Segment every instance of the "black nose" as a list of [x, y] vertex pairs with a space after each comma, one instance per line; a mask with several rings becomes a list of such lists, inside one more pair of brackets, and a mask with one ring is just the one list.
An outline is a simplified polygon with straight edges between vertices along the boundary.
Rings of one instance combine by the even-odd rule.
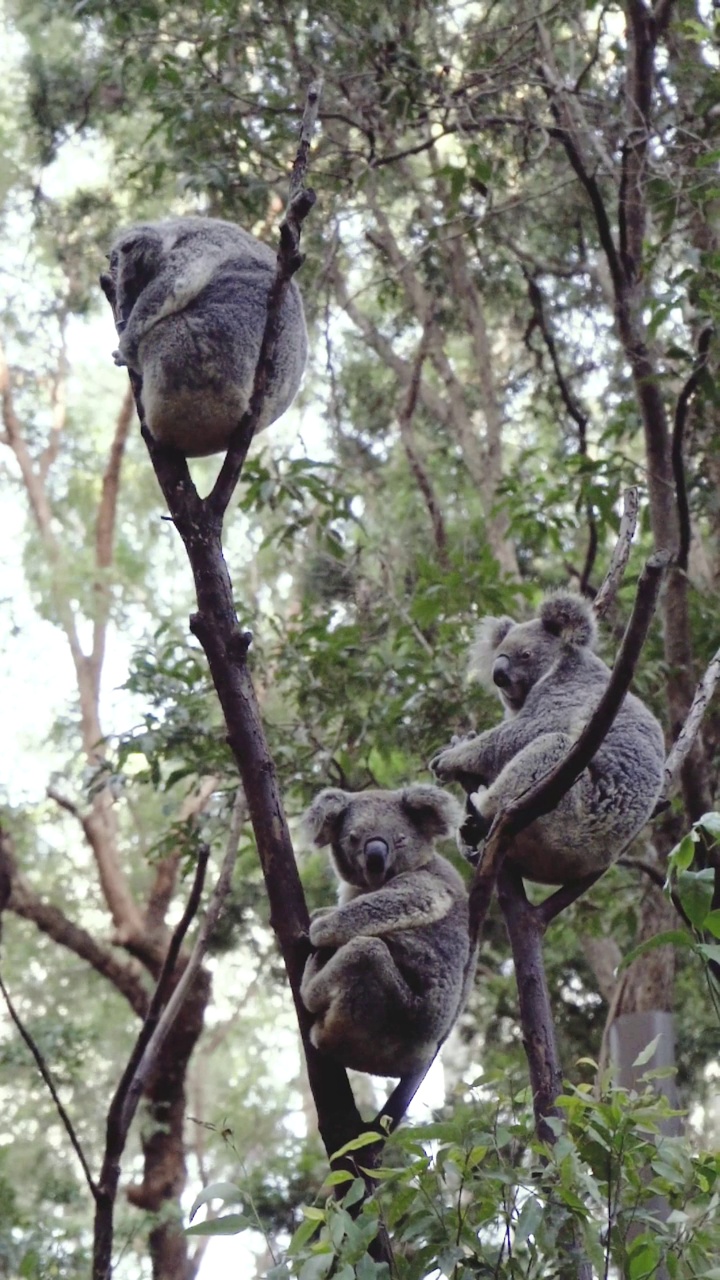
[[510, 660], [505, 656], [500, 656], [495, 660], [492, 670], [492, 677], [495, 684], [500, 688], [506, 688], [511, 684], [510, 669]]
[[366, 842], [365, 849], [366, 869], [372, 876], [384, 873], [389, 852], [389, 847], [386, 841], [380, 838], [372, 838]]

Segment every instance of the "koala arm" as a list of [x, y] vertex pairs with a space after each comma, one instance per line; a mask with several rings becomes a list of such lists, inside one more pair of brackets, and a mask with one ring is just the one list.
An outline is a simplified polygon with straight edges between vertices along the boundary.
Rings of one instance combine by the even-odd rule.
[[343, 946], [357, 936], [377, 937], [432, 924], [444, 918], [452, 908], [455, 898], [451, 889], [436, 877], [421, 871], [401, 875], [378, 891], [364, 894], [312, 921], [310, 928], [310, 942], [315, 947], [336, 947]]
[[506, 727], [504, 723], [495, 728], [451, 744], [439, 752], [430, 762], [430, 768], [439, 780], [444, 782], [457, 781], [488, 785], [496, 776], [502, 766], [500, 760], [503, 732]]

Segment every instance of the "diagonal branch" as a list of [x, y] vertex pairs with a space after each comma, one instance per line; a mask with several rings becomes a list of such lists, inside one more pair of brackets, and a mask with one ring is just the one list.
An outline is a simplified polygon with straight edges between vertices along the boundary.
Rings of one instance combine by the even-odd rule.
[[4, 999], [10, 1016], [18, 1032], [32, 1054], [42, 1078], [52, 1098], [61, 1121], [80, 1163], [89, 1188], [92, 1195], [97, 1201], [98, 1191], [73, 1124], [61, 1100], [49, 1069], [34, 1039], [23, 1023], [11, 999], [1, 975], [0, 978], [0, 992]]
[[8, 834], [0, 829], [0, 864], [10, 878], [11, 890], [8, 906], [15, 914], [29, 921], [54, 941], [75, 954], [111, 983], [128, 1002], [135, 1013], [142, 1018], [147, 1013], [148, 999], [147, 989], [134, 965], [121, 961], [112, 949], [99, 943], [91, 934], [68, 918], [60, 908], [43, 900], [31, 887], [18, 870]]

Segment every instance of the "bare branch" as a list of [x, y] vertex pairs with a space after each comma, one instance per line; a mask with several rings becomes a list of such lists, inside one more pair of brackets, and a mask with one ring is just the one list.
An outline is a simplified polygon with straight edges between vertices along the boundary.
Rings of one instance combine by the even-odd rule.
[[10, 1016], [18, 1031], [34, 1058], [41, 1076], [52, 1098], [61, 1121], [67, 1133], [72, 1146], [76, 1153], [91, 1193], [97, 1202], [98, 1190], [71, 1120], [60, 1098], [48, 1067], [41, 1052], [31, 1034], [24, 1025], [11, 999], [3, 980], [0, 975], [0, 991], [5, 1001]]
[[423, 365], [427, 356], [431, 335], [431, 323], [425, 326], [413, 365], [412, 377], [404, 403], [398, 413], [398, 421], [401, 438], [412, 474], [425, 501], [432, 524], [437, 554], [440, 565], [447, 571], [449, 563], [447, 549], [447, 537], [443, 515], [427, 471], [416, 447], [412, 426], [412, 422], [417, 404]]
[[120, 1119], [120, 1127], [127, 1133], [140, 1096], [157, 1060], [165, 1040], [187, 996], [190, 987], [206, 953], [209, 941], [229, 891], [242, 829], [247, 817], [247, 808], [243, 791], [238, 789], [233, 808], [224, 860], [193, 949], [176, 986], [170, 997], [144, 1050], [126, 1094]]
[[698, 342], [698, 352], [694, 368], [683, 387], [677, 400], [672, 438], [672, 466], [674, 479], [679, 529], [679, 540], [676, 562], [678, 569], [687, 572], [691, 538], [690, 516], [685, 478], [683, 450], [685, 424], [689, 404], [697, 389], [707, 365], [710, 343], [714, 330], [713, 325], [707, 325], [701, 333]]
[[266, 389], [273, 368], [283, 303], [292, 277], [304, 261], [299, 249], [302, 224], [314, 205], [316, 198], [314, 191], [303, 186], [309, 159], [309, 151], [319, 106], [321, 85], [319, 81], [310, 85], [307, 94], [299, 147], [293, 166], [290, 182], [290, 193], [285, 216], [280, 226], [280, 247], [278, 252], [276, 274], [268, 293], [266, 322], [255, 372], [253, 388], [248, 407], [233, 435], [227, 453], [212, 491], [206, 500], [209, 512], [221, 522], [241, 473], [250, 443], [262, 412]]
[[633, 486], [626, 489], [623, 494], [624, 507], [617, 539], [607, 574], [593, 602], [593, 608], [597, 616], [601, 618], [607, 615], [614, 601], [626, 568], [637, 523], [639, 500], [639, 490]]
[[156, 1028], [172, 982], [175, 967], [184, 938], [199, 906], [209, 855], [209, 847], [202, 845], [199, 852], [195, 878], [184, 913], [173, 934], [154, 993], [151, 998], [146, 1017], [115, 1092], [107, 1114], [105, 1151], [97, 1189], [93, 1255], [93, 1280], [110, 1280], [113, 1233], [113, 1213], [120, 1173], [120, 1162], [135, 1107], [129, 1110], [126, 1103], [146, 1048]]
[[33, 923], [39, 930], [76, 955], [109, 981], [128, 1002], [135, 1013], [142, 1018], [147, 1012], [148, 994], [140, 975], [134, 964], [122, 962], [111, 948], [101, 944], [87, 931], [70, 920], [59, 907], [45, 901], [34, 891], [18, 870], [8, 834], [0, 829], [0, 865], [9, 877], [11, 886], [8, 908], [17, 915]]
[[720, 678], [720, 648], [714, 655], [697, 688], [684, 724], [667, 758], [665, 766], [663, 796], [668, 798], [674, 790], [679, 780], [681, 771], [687, 757], [692, 749], [698, 734], [703, 717]]

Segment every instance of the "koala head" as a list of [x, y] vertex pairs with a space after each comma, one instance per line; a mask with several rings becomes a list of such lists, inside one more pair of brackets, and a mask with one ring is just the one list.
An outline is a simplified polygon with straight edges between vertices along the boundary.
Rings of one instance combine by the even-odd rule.
[[117, 292], [117, 311], [122, 321], [126, 321], [141, 292], [161, 270], [166, 253], [166, 240], [156, 224], [147, 223], [135, 225], [119, 235], [114, 243], [109, 257], [110, 267], [110, 279], [115, 281]]
[[525, 623], [517, 623], [510, 617], [486, 617], [480, 623], [471, 655], [470, 671], [486, 686], [497, 690], [508, 713], [513, 715], [520, 711], [530, 690], [554, 665], [563, 654], [573, 649], [594, 649], [597, 637], [595, 618], [589, 605], [581, 596], [562, 591], [549, 596], [542, 604], [539, 618]]
[[378, 889], [397, 874], [422, 866], [433, 855], [433, 839], [453, 834], [462, 819], [461, 807], [453, 797], [437, 787], [419, 784], [393, 791], [374, 790], [352, 793], [333, 788], [324, 789], [314, 800], [304, 817], [304, 825], [317, 847], [330, 845], [335, 870], [341, 880], [364, 891]]

